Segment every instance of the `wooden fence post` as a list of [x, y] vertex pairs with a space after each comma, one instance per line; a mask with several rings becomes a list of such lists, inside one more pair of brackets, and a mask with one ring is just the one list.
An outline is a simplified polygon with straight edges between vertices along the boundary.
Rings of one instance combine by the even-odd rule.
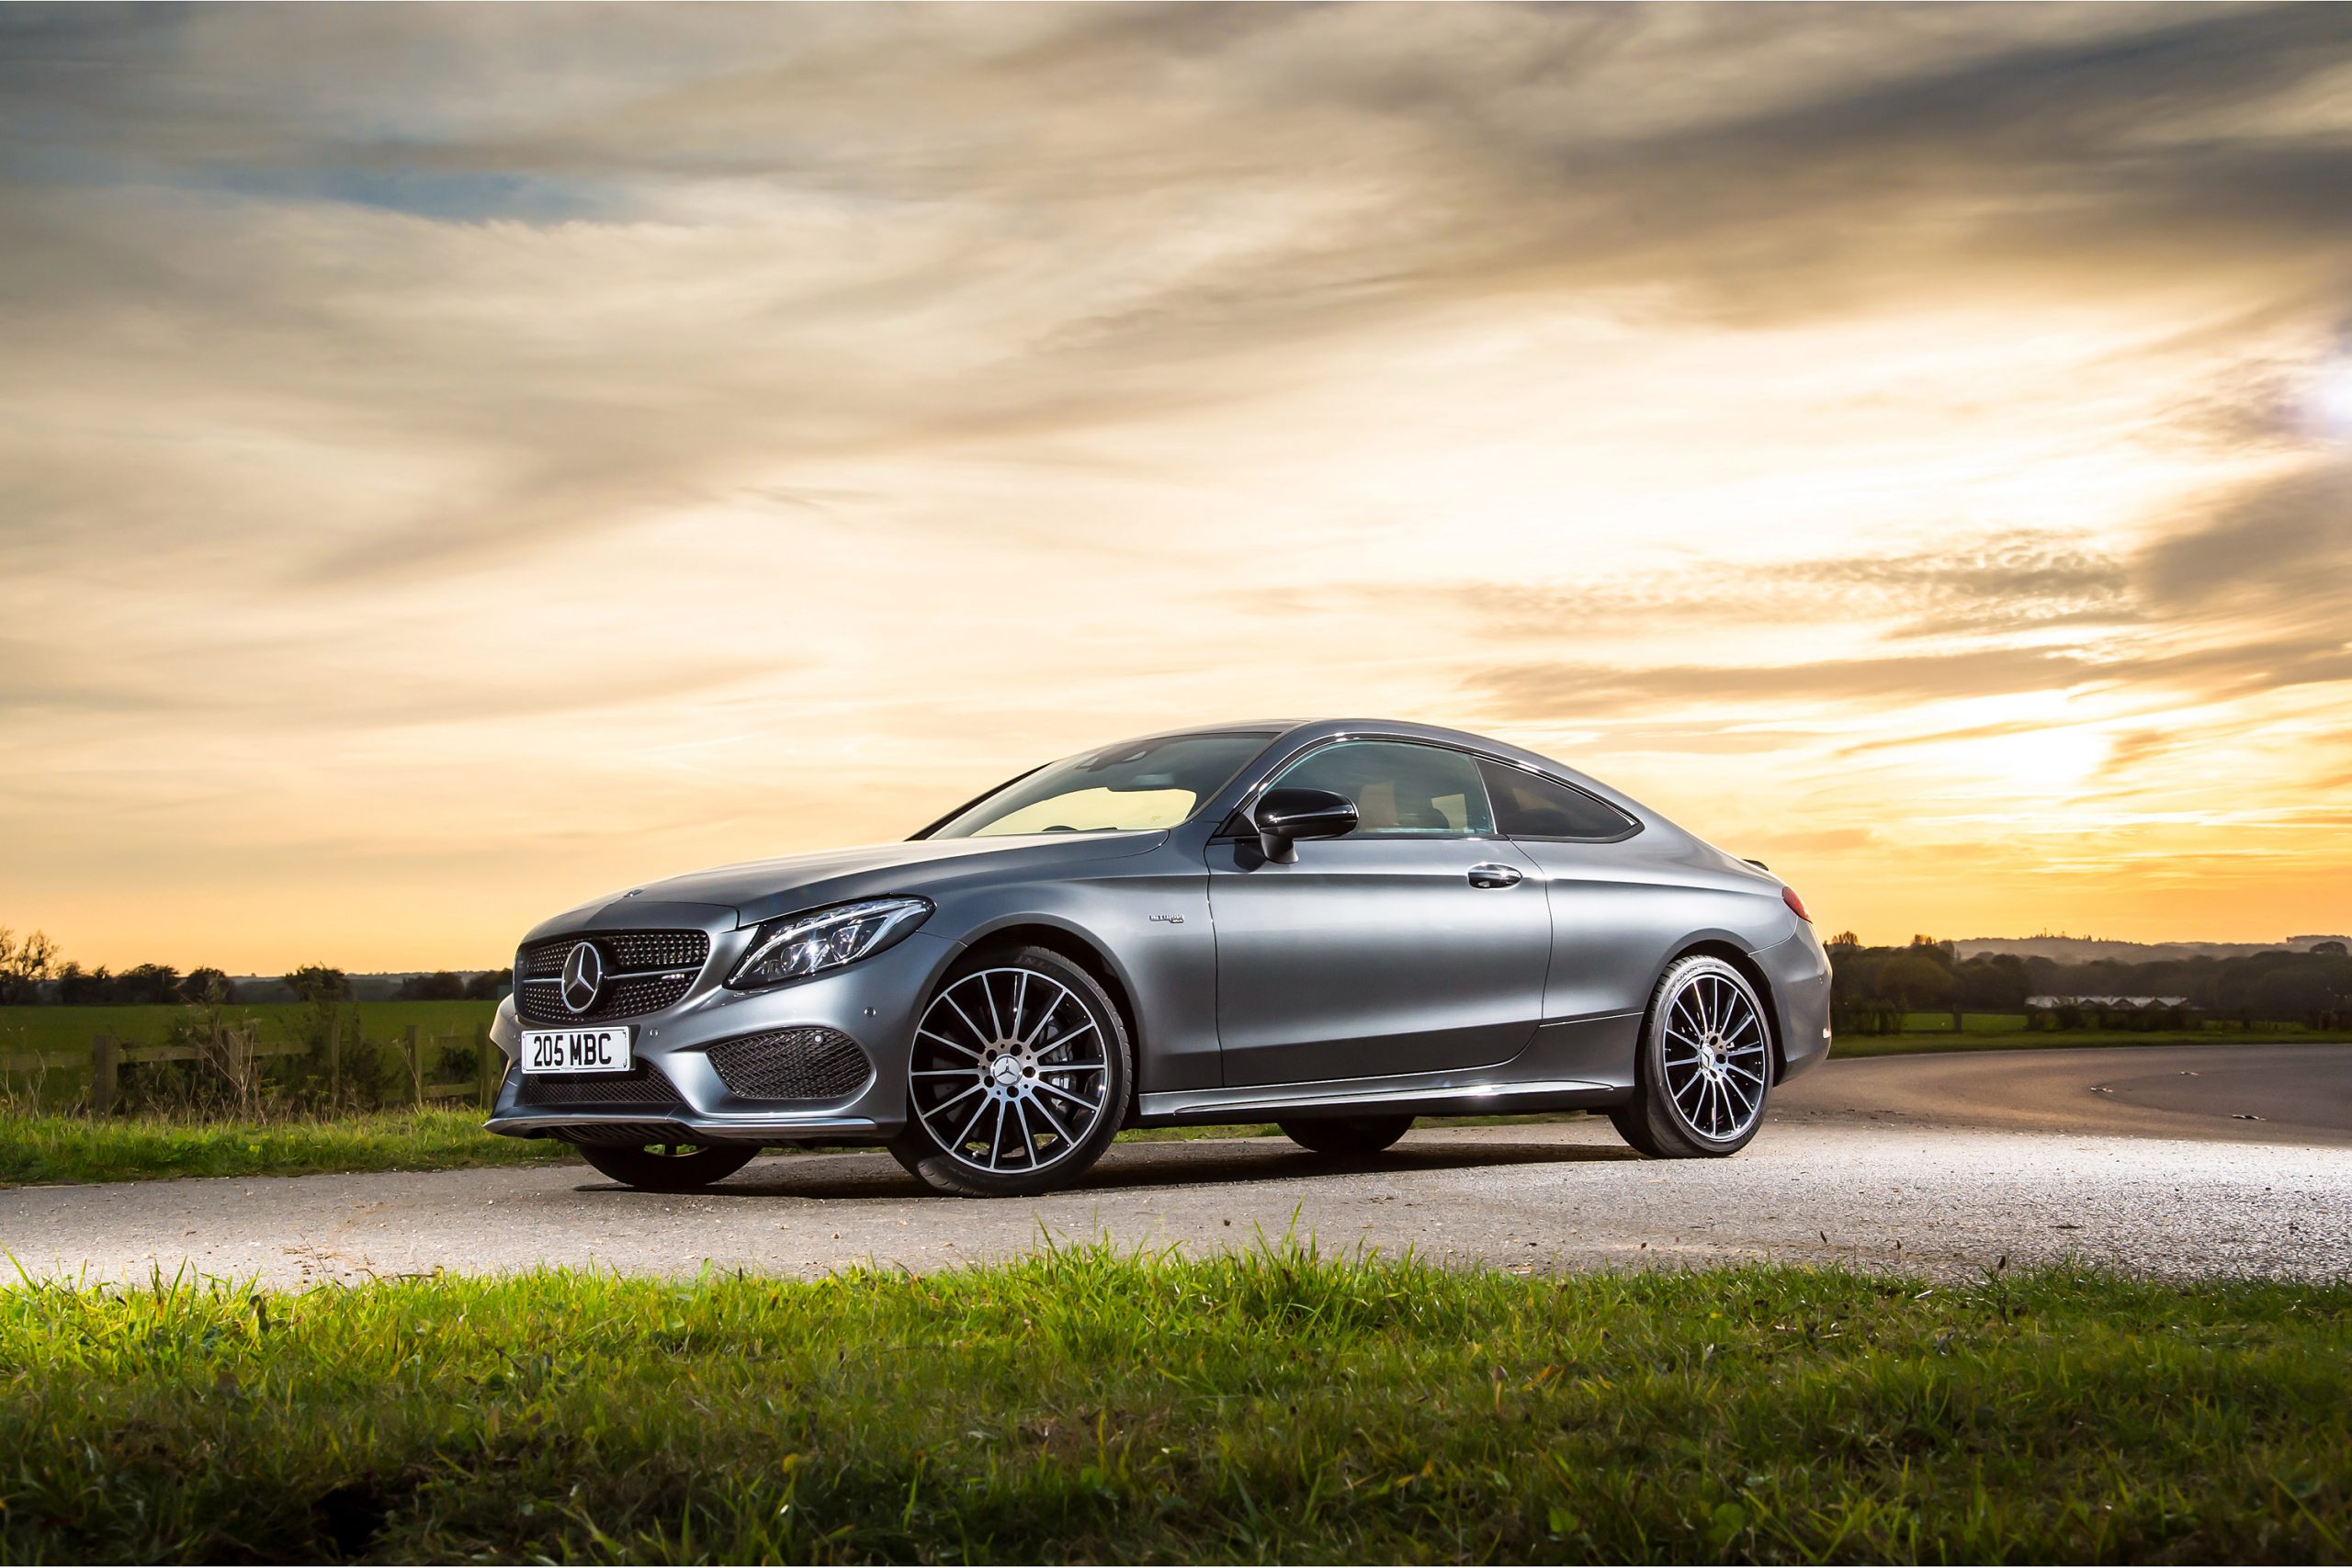
[[494, 1104], [496, 1086], [491, 1068], [491, 1058], [496, 1049], [491, 1043], [488, 1025], [478, 1025], [475, 1033], [478, 1099], [482, 1107], [488, 1108]]
[[409, 1075], [411, 1092], [410, 1101], [412, 1105], [421, 1105], [424, 1100], [420, 1056], [420, 1026], [412, 1022], [406, 1028], [404, 1037], [404, 1048]]
[[241, 1092], [248, 1111], [257, 1110], [261, 1099], [255, 1029], [231, 1030], [229, 1036]]
[[326, 1055], [331, 1102], [339, 1099], [340, 1081], [341, 1033], [341, 1006], [339, 1002], [331, 1003], [327, 1018]]
[[109, 1032], [100, 1031], [94, 1037], [92, 1050], [92, 1074], [90, 1102], [93, 1113], [102, 1115], [112, 1111], [118, 1097], [118, 1075], [119, 1050], [114, 1036]]

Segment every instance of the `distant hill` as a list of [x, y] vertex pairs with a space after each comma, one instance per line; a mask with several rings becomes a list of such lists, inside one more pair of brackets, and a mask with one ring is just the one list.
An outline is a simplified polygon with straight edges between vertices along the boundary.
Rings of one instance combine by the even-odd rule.
[[2352, 944], [2352, 936], [2322, 933], [2299, 935], [2267, 943], [2233, 943], [2187, 942], [2145, 943], [2114, 940], [2044, 935], [2027, 938], [1983, 938], [1953, 940], [1954, 955], [1962, 961], [1981, 953], [2011, 954], [2021, 957], [2039, 957], [2071, 964], [2105, 960], [2124, 963], [2175, 961], [2195, 957], [2229, 958], [2278, 951], [2308, 952], [2318, 942], [2333, 941]]

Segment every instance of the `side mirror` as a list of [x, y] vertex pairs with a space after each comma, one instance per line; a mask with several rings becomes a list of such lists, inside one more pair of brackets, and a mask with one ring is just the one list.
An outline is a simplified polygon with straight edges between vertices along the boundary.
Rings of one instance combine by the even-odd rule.
[[1346, 796], [1331, 791], [1307, 788], [1280, 788], [1268, 791], [1257, 803], [1251, 817], [1265, 860], [1274, 863], [1293, 863], [1296, 858], [1294, 844], [1298, 840], [1337, 838], [1355, 830], [1360, 819], [1357, 806]]

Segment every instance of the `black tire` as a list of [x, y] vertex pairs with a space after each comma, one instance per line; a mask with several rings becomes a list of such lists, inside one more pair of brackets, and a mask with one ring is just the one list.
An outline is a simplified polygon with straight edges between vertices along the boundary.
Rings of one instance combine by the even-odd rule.
[[755, 1145], [584, 1145], [579, 1148], [584, 1159], [601, 1174], [632, 1188], [654, 1192], [681, 1193], [702, 1190], [742, 1168], [760, 1152]]
[[[1635, 1096], [1631, 1102], [1610, 1112], [1612, 1123], [1627, 1143], [1646, 1156], [1663, 1158], [1721, 1157], [1746, 1146], [1761, 1126], [1773, 1075], [1770, 1027], [1768, 1011], [1749, 981], [1728, 963], [1706, 954], [1683, 957], [1668, 967], [1652, 996], [1637, 1055]], [[1693, 1021], [1688, 998], [1697, 992], [1732, 1016], [1728, 1028], [1701, 1030], [1695, 1039], [1724, 1060], [1722, 1080], [1742, 1096], [1753, 1094], [1753, 1106], [1735, 1116], [1730, 1093], [1699, 1086], [1696, 1098], [1672, 1092], [1668, 1053], [1675, 1052], [1674, 1072], [1689, 1074], [1701, 1048], [1688, 1032]]]
[[1276, 1124], [1294, 1142], [1316, 1153], [1338, 1156], [1364, 1156], [1383, 1152], [1396, 1144], [1412, 1125], [1416, 1118], [1409, 1115], [1387, 1115], [1284, 1120]]
[[[1010, 1146], [1033, 1163], [989, 1170], [980, 1163], [972, 1129], [941, 1135], [925, 1118], [925, 1106], [942, 1126], [963, 1118], [945, 1097], [967, 1094], [960, 1078], [936, 1079], [975, 1054], [949, 1042], [926, 1057], [922, 1032], [910, 1050], [907, 1124], [888, 1148], [904, 1168], [937, 1191], [966, 1197], [1032, 1197], [1072, 1183], [1099, 1159], [1124, 1123], [1132, 1076], [1132, 1046], [1122, 1015], [1100, 982], [1083, 967], [1054, 950], [1034, 946], [1001, 946], [974, 953], [945, 974], [919, 1015], [928, 1025], [951, 992], [968, 998], [975, 984], [984, 998], [991, 987], [1022, 986], [1021, 973], [1050, 982], [1068, 996], [1045, 1001], [1038, 1059], [1000, 1096], [984, 1087], [978, 1100], [983, 1123], [990, 1102], [1000, 1105], [985, 1152], [989, 1159], [1007, 1157], [1008, 1113], [1022, 1116], [1022, 1134]], [[1069, 1086], [1094, 1106], [1092, 1125], [1078, 1130], [1073, 1098], [1046, 1088], [1039, 1079]], [[1055, 1057], [1077, 1063], [1081, 1054], [1100, 1065], [1082, 1073], [1057, 1066]], [[986, 1086], [985, 1055], [975, 1063], [976, 1081]], [[1035, 1130], [1037, 1123], [1050, 1120], [1069, 1134]], [[988, 1026], [975, 1039], [988, 1054]], [[1011, 1032], [1018, 1036], [1024, 1027], [1016, 1013]], [[1028, 1109], [1043, 1102], [1047, 1109], [1031, 1119]], [[1101, 1041], [1101, 1056], [1091, 1055], [1091, 1042]], [[920, 1081], [912, 1075], [919, 1069], [935, 1076]], [[948, 1066], [923, 1068], [925, 1061], [944, 1062]], [[1082, 1022], [1065, 1010], [1072, 1006], [1083, 1014]]]

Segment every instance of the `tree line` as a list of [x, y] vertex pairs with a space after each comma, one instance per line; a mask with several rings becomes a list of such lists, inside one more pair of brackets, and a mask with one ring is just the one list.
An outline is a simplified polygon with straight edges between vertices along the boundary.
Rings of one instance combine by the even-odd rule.
[[[1961, 962], [1950, 943], [1921, 935], [1904, 946], [1871, 947], [1848, 931], [1830, 942], [1837, 1027], [1852, 1032], [1900, 1030], [1903, 1013], [1929, 1010], [2017, 1013], [2035, 995], [2177, 996], [2204, 1016], [2335, 1027], [2352, 1025], [2352, 962], [2342, 943], [2324, 942], [2309, 953], [2280, 951], [2228, 958], [2197, 957], [2135, 963], [2104, 960], [2075, 964], [2040, 957], [1984, 953]], [[117, 972], [62, 960], [53, 941], [39, 931], [22, 938], [0, 927], [0, 1005], [220, 1004], [277, 999], [281, 985], [298, 1002], [351, 1000], [355, 991], [347, 972], [322, 964], [305, 964], [264, 986], [238, 985], [218, 967], [198, 967], [184, 974], [168, 964], [142, 964]], [[398, 1000], [495, 1000], [512, 987], [511, 969], [465, 976], [447, 971], [411, 976], [398, 988]]]
[[[2012, 954], [1981, 953], [1961, 962], [1950, 942], [1917, 935], [1905, 946], [1866, 947], [1849, 931], [1830, 942], [1836, 1026], [1854, 1032], [1898, 1030], [1904, 1012], [1939, 1010], [2018, 1013], [2032, 996], [2135, 996], [2184, 998], [2183, 1015], [2338, 1028], [2352, 1025], [2352, 958], [2342, 942], [2321, 942], [2309, 952], [2278, 951], [2223, 958], [2204, 956], [2132, 963], [2106, 959], [2078, 964]], [[2052, 1020], [2096, 1025], [2102, 1021], [2077, 1008], [2077, 1017]]]
[[[234, 1004], [280, 999], [280, 986], [298, 1002], [353, 1000], [356, 989], [347, 972], [322, 964], [305, 964], [272, 981], [239, 984], [217, 967], [202, 966], [183, 973], [168, 964], [140, 964], [116, 973], [104, 964], [86, 969], [75, 961], [62, 959], [56, 942], [38, 930], [19, 939], [9, 928], [0, 928], [0, 1005], [48, 1005]], [[410, 976], [398, 988], [397, 1000], [496, 1000], [512, 986], [511, 969], [464, 976], [449, 971]]]

